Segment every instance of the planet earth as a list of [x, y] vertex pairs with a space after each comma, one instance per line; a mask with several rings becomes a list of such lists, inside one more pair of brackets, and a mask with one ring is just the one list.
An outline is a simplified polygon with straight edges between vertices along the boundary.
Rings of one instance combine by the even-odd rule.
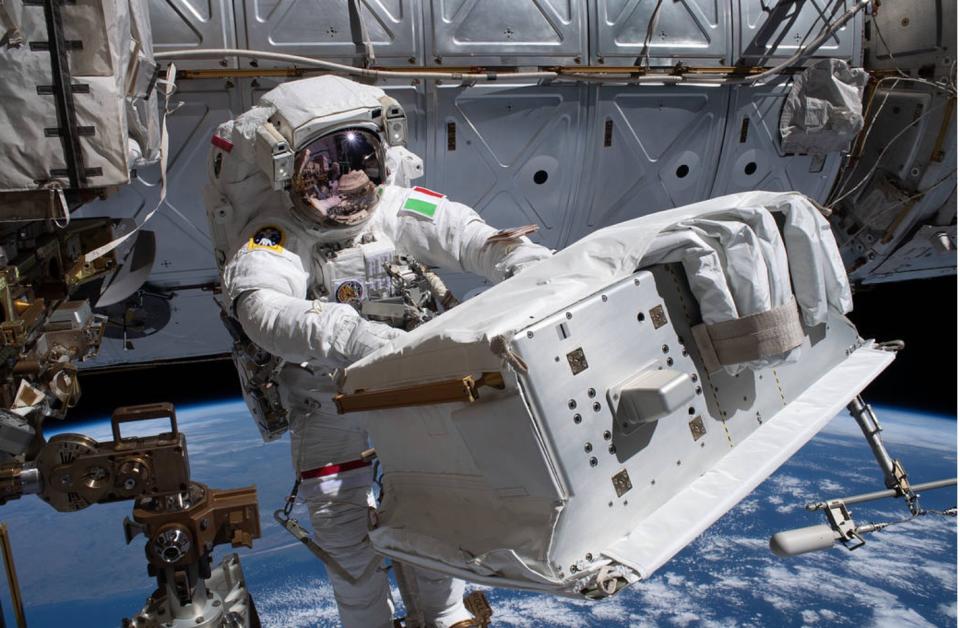
[[[866, 545], [852, 552], [842, 547], [789, 559], [776, 558], [766, 546], [773, 532], [822, 523], [822, 515], [803, 510], [809, 501], [882, 489], [879, 471], [853, 420], [843, 413], [766, 481], [652, 577], [600, 603], [499, 589], [485, 589], [494, 609], [494, 626], [957, 626], [957, 527], [955, 518], [930, 514], [868, 536]], [[125, 545], [121, 525], [131, 503], [96, 505], [76, 513], [58, 513], [35, 497], [28, 496], [3, 506], [0, 512], [9, 529], [29, 626], [118, 627], [122, 618], [136, 614], [155, 584], [146, 574], [142, 536]], [[281, 506], [293, 480], [287, 440], [263, 444], [241, 400], [178, 408], [179, 427], [187, 436], [192, 478], [217, 488], [257, 485], [263, 534], [251, 550], [239, 550], [246, 577], [265, 627], [337, 626], [336, 608], [323, 565], [273, 521], [272, 511]], [[890, 453], [902, 459], [913, 481], [919, 482], [957, 475], [956, 420], [883, 406], [878, 411]], [[858, 506], [854, 513], [858, 523], [905, 518], [907, 510], [893, 499]], [[944, 509], [956, 505], [957, 491], [953, 487], [925, 494], [920, 503], [929, 510]], [[109, 441], [108, 420], [52, 427]], [[14, 625], [6, 585], [3, 581], [0, 596], [8, 625]], [[308, 516], [299, 506], [294, 515], [306, 524]], [[217, 547], [215, 561], [233, 549]]]

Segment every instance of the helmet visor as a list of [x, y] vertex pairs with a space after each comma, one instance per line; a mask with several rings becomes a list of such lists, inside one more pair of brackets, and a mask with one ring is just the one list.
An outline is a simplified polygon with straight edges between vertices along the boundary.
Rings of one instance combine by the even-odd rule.
[[383, 150], [381, 140], [377, 134], [368, 130], [348, 128], [336, 131], [312, 142], [300, 150], [296, 155], [294, 173], [290, 192], [295, 206], [311, 220], [325, 227], [340, 227], [356, 225], [366, 220], [378, 199], [376, 187], [384, 181]]

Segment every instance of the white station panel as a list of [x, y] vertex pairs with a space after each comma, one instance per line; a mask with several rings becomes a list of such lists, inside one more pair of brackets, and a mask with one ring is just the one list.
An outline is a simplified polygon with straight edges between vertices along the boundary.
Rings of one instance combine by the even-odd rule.
[[[237, 46], [236, 25], [243, 15], [236, 15], [234, 3], [228, 0], [150, 0], [150, 16], [155, 52], [196, 48], [233, 48]], [[177, 61], [177, 67], [186, 68], [237, 67], [236, 58], [225, 58], [221, 60], [185, 60]]]
[[785, 99], [790, 89], [789, 80], [756, 87], [734, 87], [733, 105], [730, 110], [720, 162], [712, 196], [752, 190], [777, 191], [799, 191], [820, 202], [824, 201], [835, 179], [842, 156], [839, 152], [824, 157], [784, 154], [780, 147], [779, 120]]
[[912, 0], [909, 4], [900, 3], [900, 7], [909, 6], [909, 12], [901, 11], [895, 4], [870, 16], [868, 30], [871, 34], [865, 45], [869, 49], [865, 56], [865, 64], [873, 70], [903, 70], [909, 73], [923, 66], [933, 71], [936, 78], [950, 74], [957, 41], [957, 3], [953, 0]]
[[731, 65], [733, 56], [731, 15], [732, 7], [730, 0], [681, 0], [661, 3], [655, 22], [651, 22], [657, 3], [634, 0], [597, 0], [589, 3], [591, 22], [591, 63], [613, 65], [634, 65], [646, 47], [651, 66], [672, 66], [679, 62], [700, 66]]
[[502, 228], [538, 223], [541, 229], [531, 239], [550, 247], [560, 245], [561, 232], [573, 203], [582, 165], [581, 150], [585, 88], [578, 85], [547, 87], [496, 84], [469, 88], [440, 87], [430, 94], [434, 104], [428, 108], [434, 116], [432, 152], [428, 152], [428, 182], [454, 200], [474, 207], [489, 223]]
[[586, 4], [577, 0], [434, 0], [425, 3], [425, 43], [427, 51], [427, 64], [460, 65], [486, 64], [490, 65], [581, 64], [587, 60], [587, 29]]
[[[406, 65], [422, 63], [421, 26], [422, 21], [420, 0], [364, 0], [359, 2], [360, 20], [351, 11], [352, 0], [244, 0], [243, 6], [247, 43], [248, 47], [258, 50], [332, 59], [347, 63], [359, 62], [363, 57], [363, 46], [357, 44], [362, 40], [360, 26], [361, 21], [373, 46], [377, 65]], [[261, 65], [272, 65], [261, 60]]]
[[699, 201], [709, 198], [716, 173], [727, 110], [728, 92], [726, 88], [671, 86], [628, 89], [610, 86], [592, 89], [594, 115], [591, 119], [590, 143], [585, 150], [584, 169], [578, 200], [563, 237], [565, 243], [573, 242], [596, 229], [646, 214]]
[[[757, 65], [770, 66], [793, 55], [802, 47], [812, 42], [833, 22], [856, 4], [858, 0], [810, 0], [767, 2], [752, 0], [734, 0], [739, 14], [734, 21], [740, 60]], [[812, 56], [838, 58], [846, 60], [857, 66], [861, 65], [862, 51], [863, 11], [860, 12], [826, 41]]]

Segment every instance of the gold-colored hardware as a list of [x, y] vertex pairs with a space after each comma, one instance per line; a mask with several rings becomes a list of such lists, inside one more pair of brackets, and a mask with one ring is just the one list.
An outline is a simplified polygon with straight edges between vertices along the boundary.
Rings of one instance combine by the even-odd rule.
[[498, 372], [486, 372], [478, 380], [469, 375], [462, 378], [380, 390], [362, 390], [349, 394], [339, 394], [334, 398], [339, 414], [345, 413], [403, 407], [463, 402], [472, 403], [479, 399], [479, 388], [486, 386], [503, 390], [505, 385], [502, 375]]
[[18, 628], [26, 628], [27, 624], [23, 607], [23, 601], [17, 576], [10, 542], [8, 529], [6, 523], [0, 523], [0, 552], [2, 552], [7, 581], [14, 609], [15, 616]]

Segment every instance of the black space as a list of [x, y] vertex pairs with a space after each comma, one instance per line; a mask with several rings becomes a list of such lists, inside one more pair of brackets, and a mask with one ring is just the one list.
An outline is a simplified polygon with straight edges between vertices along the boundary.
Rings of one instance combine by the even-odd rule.
[[[855, 310], [850, 316], [864, 338], [875, 338], [880, 341], [898, 339], [905, 341], [906, 346], [894, 362], [863, 394], [869, 403], [896, 406], [955, 416], [957, 411], [957, 282], [955, 276], [879, 285], [860, 289], [855, 293]], [[118, 406], [161, 401], [169, 401], [179, 406], [237, 398], [239, 394], [239, 383], [232, 363], [228, 358], [210, 361], [185, 363], [102, 373], [90, 372], [81, 374], [82, 397], [79, 404], [67, 418], [72, 421], [106, 417]]]
[[905, 341], [905, 346], [891, 366], [866, 389], [863, 396], [869, 403], [890, 405], [954, 416], [957, 412], [957, 277], [946, 277], [885, 284], [859, 289], [854, 296], [854, 311], [848, 316], [857, 326], [861, 336], [881, 341], [898, 339]]
[[85, 421], [109, 416], [117, 407], [167, 401], [177, 406], [186, 406], [198, 403], [207, 403], [240, 397], [239, 380], [232, 361], [228, 358], [195, 362], [186, 362], [125, 370], [112, 370], [101, 372], [80, 372], [81, 402], [67, 415], [67, 421]]

